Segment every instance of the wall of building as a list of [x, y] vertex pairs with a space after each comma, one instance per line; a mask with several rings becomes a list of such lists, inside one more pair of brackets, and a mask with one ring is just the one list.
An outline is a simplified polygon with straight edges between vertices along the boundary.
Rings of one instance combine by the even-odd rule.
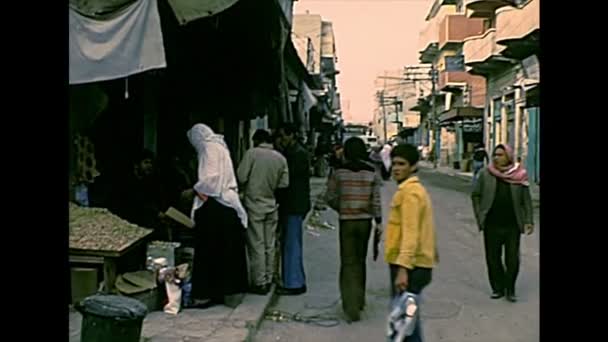
[[521, 156], [522, 160], [526, 159], [529, 140], [529, 134], [526, 128], [531, 126], [528, 123], [528, 112], [525, 108], [526, 105], [523, 91], [517, 85], [524, 82], [525, 79], [539, 79], [539, 66], [538, 59], [533, 56], [496, 74], [489, 75], [487, 79], [487, 100], [494, 104], [490, 107], [490, 115], [486, 117], [485, 127], [492, 129], [487, 131], [484, 138], [486, 142], [486, 146], [490, 148], [500, 143], [507, 143], [514, 148], [516, 158]]
[[320, 74], [322, 43], [321, 45], [322, 27], [322, 19], [321, 15], [311, 14], [294, 14], [293, 31], [298, 37], [308, 37], [311, 39], [313, 48], [314, 63], [313, 74]]

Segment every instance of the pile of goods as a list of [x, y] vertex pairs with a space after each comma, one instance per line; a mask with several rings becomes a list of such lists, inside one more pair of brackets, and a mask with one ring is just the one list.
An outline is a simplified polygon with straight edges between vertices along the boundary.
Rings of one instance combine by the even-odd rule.
[[128, 222], [110, 213], [107, 209], [97, 208], [89, 208], [83, 207], [70, 203], [69, 208], [69, 248], [76, 249], [107, 251], [121, 251], [129, 245], [151, 233], [150, 229], [143, 228]]

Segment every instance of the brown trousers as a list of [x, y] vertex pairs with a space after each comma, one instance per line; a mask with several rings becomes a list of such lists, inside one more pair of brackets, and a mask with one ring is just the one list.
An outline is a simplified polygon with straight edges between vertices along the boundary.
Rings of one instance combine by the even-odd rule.
[[365, 305], [366, 275], [366, 262], [368, 245], [372, 227], [372, 222], [370, 218], [363, 220], [341, 220], [339, 229], [340, 247], [340, 289], [343, 309], [346, 315], [352, 318], [357, 317]]

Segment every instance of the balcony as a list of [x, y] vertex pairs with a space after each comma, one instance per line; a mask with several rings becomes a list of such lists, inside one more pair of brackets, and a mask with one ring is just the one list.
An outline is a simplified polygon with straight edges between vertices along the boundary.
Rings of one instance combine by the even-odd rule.
[[538, 54], [539, 48], [540, 14], [539, 9], [540, 0], [532, 0], [526, 4], [521, 8], [503, 8], [496, 11], [496, 27], [497, 31], [496, 40], [497, 44], [506, 46], [506, 49], [501, 53], [507, 57], [522, 59], [534, 54]]
[[484, 20], [479, 18], [469, 18], [464, 15], [449, 15], [444, 18], [439, 27], [439, 37], [438, 48], [441, 50], [451, 48], [455, 45], [463, 43], [466, 38], [482, 34], [484, 30]]
[[438, 89], [441, 91], [447, 91], [445, 92], [460, 90], [465, 87], [468, 83], [470, 76], [466, 71], [440, 71], [438, 79]]
[[420, 34], [419, 39], [419, 51], [421, 55], [420, 58], [421, 63], [432, 63], [437, 53], [437, 47], [439, 35], [439, 31], [437, 21], [433, 19], [429, 20], [424, 29]]
[[470, 101], [468, 105], [469, 106], [477, 108], [483, 108], [485, 104], [486, 86], [486, 81], [484, 77], [471, 74], [465, 71], [442, 71], [439, 73], [438, 84], [439, 91], [461, 93], [468, 87]]
[[513, 6], [513, 1], [503, 0], [464, 0], [466, 8], [471, 11], [470, 17], [475, 18], [481, 17], [486, 18], [494, 15], [496, 10], [502, 7], [509, 6]]
[[501, 52], [506, 48], [496, 44], [496, 29], [490, 29], [487, 32], [480, 36], [469, 37], [465, 40], [463, 48], [464, 62], [467, 67], [471, 67], [469, 72], [475, 75], [487, 75], [501, 69], [512, 65], [511, 60], [501, 55]]

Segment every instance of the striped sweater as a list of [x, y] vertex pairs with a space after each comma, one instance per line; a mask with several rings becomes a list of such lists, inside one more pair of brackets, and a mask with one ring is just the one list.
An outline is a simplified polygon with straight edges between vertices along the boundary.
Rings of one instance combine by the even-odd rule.
[[366, 163], [347, 163], [342, 166], [332, 173], [328, 181], [327, 191], [325, 197], [328, 205], [338, 212], [341, 220], [376, 219], [377, 223], [381, 221], [382, 214], [381, 205], [381, 187], [382, 181], [380, 177], [376, 172], [374, 167]]

